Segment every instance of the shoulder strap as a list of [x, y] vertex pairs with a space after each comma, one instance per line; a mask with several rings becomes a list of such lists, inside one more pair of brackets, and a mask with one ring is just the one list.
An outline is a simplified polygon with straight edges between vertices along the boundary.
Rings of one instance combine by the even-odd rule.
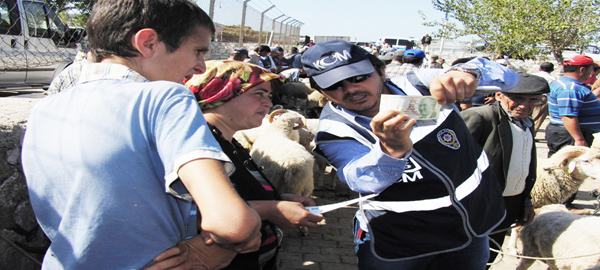
[[406, 77], [409, 82], [420, 92], [423, 96], [430, 95], [430, 92], [428, 87], [424, 84], [423, 83], [416, 74], [415, 71], [411, 71], [407, 73]]

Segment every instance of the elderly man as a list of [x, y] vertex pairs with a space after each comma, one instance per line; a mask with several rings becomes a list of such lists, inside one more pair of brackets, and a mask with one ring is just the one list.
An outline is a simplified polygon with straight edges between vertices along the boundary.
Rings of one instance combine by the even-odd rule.
[[[519, 83], [514, 89], [504, 92], [496, 92], [494, 96], [497, 102], [488, 105], [472, 108], [462, 111], [462, 115], [471, 133], [484, 149], [489, 159], [493, 169], [503, 191], [503, 197], [506, 207], [506, 218], [495, 230], [508, 229], [515, 222], [519, 225], [528, 225], [533, 219], [534, 215], [530, 192], [535, 182], [536, 176], [536, 150], [534, 138], [533, 120], [529, 117], [534, 108], [544, 104], [543, 94], [550, 92], [548, 84], [543, 78], [527, 74], [521, 74]], [[505, 236], [505, 232], [489, 235], [502, 247]], [[491, 252], [489, 262], [493, 262], [496, 257], [497, 252]], [[490, 242], [491, 247], [497, 247]]]
[[205, 71], [204, 58], [210, 47], [210, 40], [215, 30], [211, 18], [195, 4], [186, 0], [101, 0], [95, 4], [87, 25], [91, 51], [96, 63], [87, 62], [74, 72], [80, 71], [62, 92], [39, 101], [31, 111], [23, 144], [22, 162], [33, 208], [40, 225], [52, 242], [44, 258], [42, 269], [141, 269], [149, 266], [153, 269], [223, 268], [238, 253], [258, 250], [260, 243], [260, 218], [238, 195], [229, 181], [224, 165], [231, 169], [231, 162], [214, 139], [192, 92], [182, 85], [183, 81]]
[[[379, 194], [374, 199], [361, 203], [355, 222], [355, 238], [359, 269], [448, 269], [449, 265], [456, 269], [483, 269], [489, 257], [487, 234], [504, 218], [504, 209], [500, 188], [487, 161], [486, 155], [468, 131], [453, 102], [472, 95], [479, 82], [486, 82], [482, 78], [490, 78], [488, 64], [494, 67], [494, 78], [516, 78], [514, 72], [481, 58], [464, 65], [456, 66], [448, 72], [438, 69], [426, 69], [387, 81], [385, 77], [385, 66], [379, 59], [353, 44], [340, 40], [318, 43], [303, 54], [302, 61], [312, 86], [331, 100], [323, 109], [317, 134], [315, 153], [322, 155], [335, 167], [341, 181], [360, 194]], [[433, 96], [443, 106], [436, 119], [416, 121], [398, 111], [387, 110], [379, 112], [382, 94]], [[498, 81], [496, 85], [503, 89], [513, 85]]]

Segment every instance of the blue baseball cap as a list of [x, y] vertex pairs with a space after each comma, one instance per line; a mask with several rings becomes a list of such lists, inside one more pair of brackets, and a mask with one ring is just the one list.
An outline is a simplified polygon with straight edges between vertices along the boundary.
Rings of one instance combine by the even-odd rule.
[[416, 49], [410, 49], [405, 51], [403, 56], [408, 57], [425, 58], [426, 60], [426, 57], [424, 51]]
[[302, 64], [307, 75], [313, 78], [320, 88], [326, 88], [336, 83], [348, 78], [360, 75], [371, 74], [375, 69], [367, 57], [369, 53], [360, 47], [343, 40], [333, 40], [315, 44], [303, 53], [301, 59]]

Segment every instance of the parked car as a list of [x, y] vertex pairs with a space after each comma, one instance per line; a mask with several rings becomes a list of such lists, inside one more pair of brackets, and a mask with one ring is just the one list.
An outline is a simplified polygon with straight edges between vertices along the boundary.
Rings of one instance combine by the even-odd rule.
[[47, 4], [39, 0], [0, 0], [0, 90], [5, 89], [27, 87], [48, 87], [53, 78], [72, 62], [77, 52], [76, 43], [86, 35], [83, 28], [67, 28]]
[[405, 50], [411, 49], [417, 44], [417, 40], [415, 38], [395, 37], [384, 37], [382, 40], [389, 44], [394, 48], [396, 49]]

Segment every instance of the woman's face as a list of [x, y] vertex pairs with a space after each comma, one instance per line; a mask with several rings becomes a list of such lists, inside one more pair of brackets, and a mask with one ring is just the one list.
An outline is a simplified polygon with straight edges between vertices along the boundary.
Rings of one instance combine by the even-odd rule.
[[257, 85], [247, 90], [239, 96], [233, 98], [229, 101], [215, 108], [224, 119], [220, 119], [235, 131], [243, 130], [257, 127], [261, 125], [263, 119], [273, 105], [271, 101], [272, 95], [271, 82], [267, 81]]

